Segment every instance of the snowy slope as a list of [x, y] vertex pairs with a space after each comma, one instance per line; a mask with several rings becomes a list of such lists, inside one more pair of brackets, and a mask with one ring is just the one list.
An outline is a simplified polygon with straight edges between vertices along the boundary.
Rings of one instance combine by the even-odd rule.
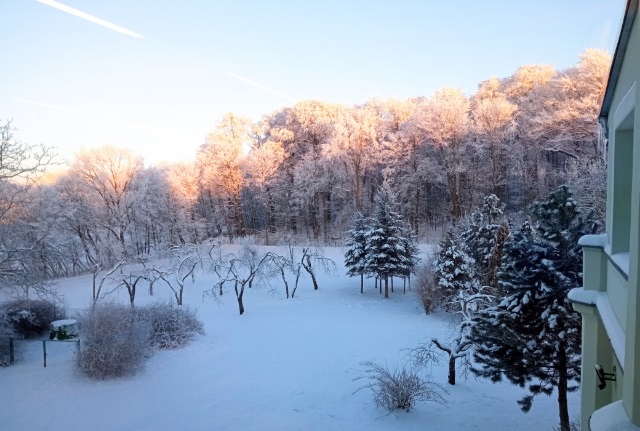
[[[211, 286], [212, 279], [202, 275], [186, 287], [185, 304], [198, 308], [200, 317], [205, 323], [206, 334], [180, 350], [159, 352], [149, 360], [143, 372], [133, 377], [97, 383], [74, 374], [71, 363], [73, 344], [48, 344], [48, 367], [42, 367], [42, 343], [27, 341], [25, 358], [13, 367], [0, 370], [0, 429], [25, 431], [210, 430], [418, 430], [552, 430], [557, 423], [557, 407], [555, 396], [537, 399], [531, 412], [523, 415], [515, 401], [526, 392], [507, 383], [496, 384], [471, 378], [453, 387], [446, 385], [446, 366], [433, 368], [433, 377], [449, 389], [449, 405], [422, 404], [409, 413], [402, 412], [391, 414], [376, 408], [367, 390], [352, 394], [362, 383], [351, 380], [362, 373], [361, 361], [387, 362], [391, 366], [401, 361], [403, 348], [411, 347], [432, 336], [442, 336], [446, 330], [441, 315], [425, 316], [414, 296], [396, 291], [388, 300], [382, 299], [368, 279], [364, 294], [359, 294], [359, 279], [345, 277], [340, 248], [326, 250], [338, 265], [338, 276], [319, 276], [320, 290], [314, 291], [306, 278], [293, 299], [284, 299], [284, 293], [255, 287], [245, 293], [246, 314], [239, 317], [235, 298], [230, 290], [218, 301], [202, 297], [202, 291]], [[88, 304], [91, 293], [91, 276], [61, 280], [57, 289], [66, 296], [70, 309], [79, 309]], [[159, 287], [152, 298], [144, 290], [138, 293], [137, 303], [170, 299], [169, 291]], [[578, 409], [578, 395], [571, 394], [570, 411], [574, 415]], [[119, 297], [126, 302], [126, 292], [120, 292]]]

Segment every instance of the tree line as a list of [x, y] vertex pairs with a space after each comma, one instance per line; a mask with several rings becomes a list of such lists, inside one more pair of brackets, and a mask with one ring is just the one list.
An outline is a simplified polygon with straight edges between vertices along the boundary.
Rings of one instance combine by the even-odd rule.
[[224, 116], [204, 140], [193, 161], [145, 167], [143, 159], [127, 148], [105, 147], [79, 152], [62, 175], [46, 177], [42, 172], [55, 159], [53, 150], [42, 145], [28, 145], [14, 138], [12, 122], [3, 122], [0, 149], [0, 281], [3, 286], [37, 287], [44, 279], [86, 272], [134, 257], [157, 254], [177, 245], [199, 243], [213, 237], [225, 237], [230, 241], [250, 235], [270, 245], [286, 234], [304, 241], [341, 244], [355, 211], [368, 215], [374, 213], [376, 192], [385, 181], [415, 236], [465, 218], [486, 194], [494, 194], [515, 211], [522, 210], [560, 184], [569, 183], [581, 202], [604, 215], [605, 141], [600, 137], [597, 116], [610, 63], [609, 54], [598, 50], [587, 50], [575, 65], [561, 71], [545, 65], [523, 65], [511, 77], [484, 80], [472, 97], [455, 88], [442, 88], [429, 97], [384, 100], [372, 99], [356, 107], [314, 100], [303, 101], [264, 116], [258, 123], [231, 113]]

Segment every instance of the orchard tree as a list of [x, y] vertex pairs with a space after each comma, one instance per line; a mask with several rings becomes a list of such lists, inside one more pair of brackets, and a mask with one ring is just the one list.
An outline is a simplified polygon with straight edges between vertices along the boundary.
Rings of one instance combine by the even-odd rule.
[[496, 382], [505, 377], [513, 383], [522, 387], [528, 386], [529, 393], [518, 402], [525, 413], [530, 410], [534, 397], [540, 394], [551, 395], [555, 388], [558, 394], [560, 429], [566, 431], [570, 429], [567, 394], [579, 389], [581, 319], [579, 314], [573, 310], [567, 298], [568, 291], [582, 283], [582, 254], [577, 241], [584, 234], [594, 233], [596, 227], [589, 215], [582, 216], [567, 186], [562, 186], [550, 194], [547, 200], [535, 203], [532, 207], [532, 215], [536, 221], [533, 229], [527, 222], [506, 244], [501, 268], [498, 274], [499, 285], [504, 290], [505, 296], [498, 305], [480, 311], [474, 319], [471, 336], [477, 347], [474, 356], [477, 367], [473, 371], [478, 375]]

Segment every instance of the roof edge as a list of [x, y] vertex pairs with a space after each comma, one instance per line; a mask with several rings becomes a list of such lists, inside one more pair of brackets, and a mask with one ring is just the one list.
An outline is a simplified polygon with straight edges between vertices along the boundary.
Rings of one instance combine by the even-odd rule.
[[606, 121], [608, 118], [614, 92], [622, 67], [623, 60], [625, 55], [629, 40], [633, 23], [638, 11], [639, 0], [628, 0], [625, 11], [620, 33], [616, 47], [610, 70], [606, 89], [601, 108], [599, 117], [600, 121], [604, 125], [606, 131]]

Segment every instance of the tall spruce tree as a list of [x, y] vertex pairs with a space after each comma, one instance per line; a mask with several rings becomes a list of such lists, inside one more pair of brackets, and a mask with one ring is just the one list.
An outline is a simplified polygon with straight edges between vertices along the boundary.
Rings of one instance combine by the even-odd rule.
[[406, 293], [406, 281], [409, 281], [409, 288], [411, 291], [411, 274], [414, 273], [416, 266], [420, 262], [418, 245], [416, 236], [409, 225], [405, 224], [405, 226], [402, 230], [401, 243], [402, 241], [402, 252], [400, 256], [401, 260], [400, 267], [397, 275], [403, 278], [405, 281], [403, 285]]
[[474, 271], [480, 283], [493, 288], [497, 287], [497, 271], [501, 263], [502, 249], [508, 233], [508, 226], [504, 219], [503, 211], [504, 205], [500, 201], [498, 197], [492, 194], [484, 198], [483, 206], [473, 212], [469, 226], [461, 233], [465, 252], [475, 260]]
[[461, 241], [455, 234], [454, 229], [450, 229], [445, 235], [440, 244], [440, 250], [435, 267], [436, 282], [441, 291], [446, 310], [451, 310], [450, 304], [460, 291], [465, 290], [470, 288], [471, 284], [475, 282], [475, 277], [473, 273], [474, 264], [473, 259], [469, 257], [460, 245]]
[[375, 198], [375, 212], [372, 222], [372, 226], [368, 234], [367, 243], [366, 262], [365, 266], [366, 272], [377, 275], [380, 281], [384, 280], [385, 290], [385, 298], [388, 298], [389, 277], [400, 274], [403, 270], [403, 259], [405, 254], [401, 216], [393, 210], [393, 196], [386, 180], [379, 190]]
[[580, 345], [581, 317], [572, 308], [567, 298], [568, 291], [581, 284], [582, 256], [577, 240], [583, 235], [594, 232], [596, 227], [590, 216], [582, 217], [572, 196], [565, 185], [550, 194], [547, 200], [532, 205], [532, 214], [536, 222], [534, 229], [526, 222], [505, 245], [502, 265], [498, 273], [498, 282], [506, 295], [498, 305], [480, 311], [474, 319], [471, 336], [476, 345], [474, 358], [478, 366], [473, 372], [495, 382], [505, 377], [513, 383], [523, 387], [527, 386], [530, 393], [518, 401], [523, 411], [528, 412], [536, 395], [542, 394], [549, 395], [557, 389], [560, 426], [561, 431], [568, 431], [570, 425], [567, 401], [567, 393], [577, 390], [580, 376]]
[[360, 212], [356, 212], [352, 227], [349, 231], [346, 243], [347, 250], [345, 253], [345, 267], [348, 269], [346, 274], [351, 277], [356, 276], [360, 276], [360, 290], [363, 294], [363, 281], [366, 270], [367, 246], [367, 235], [370, 229], [368, 225], [367, 220]]

